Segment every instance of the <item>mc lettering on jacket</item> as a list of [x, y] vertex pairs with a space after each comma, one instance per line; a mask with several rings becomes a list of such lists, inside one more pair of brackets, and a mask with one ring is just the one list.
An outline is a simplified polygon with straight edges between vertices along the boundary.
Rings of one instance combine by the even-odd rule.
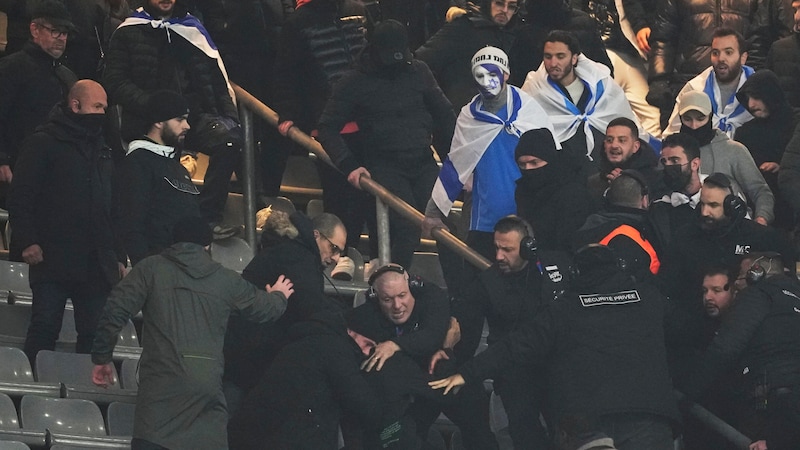
[[637, 302], [641, 301], [638, 291], [634, 290], [624, 291], [611, 294], [599, 295], [601, 294], [589, 295], [579, 295], [581, 302], [584, 307], [588, 307], [600, 305], [617, 305]]

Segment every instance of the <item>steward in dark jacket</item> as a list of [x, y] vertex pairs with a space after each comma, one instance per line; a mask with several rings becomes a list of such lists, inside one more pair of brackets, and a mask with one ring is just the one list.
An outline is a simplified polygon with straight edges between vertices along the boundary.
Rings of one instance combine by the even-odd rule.
[[67, 298], [71, 298], [76, 311], [77, 352], [89, 353], [99, 317], [109, 291], [120, 278], [120, 263], [124, 263], [125, 256], [117, 240], [112, 218], [112, 181], [113, 163], [110, 150], [103, 139], [104, 108], [106, 97], [101, 85], [85, 79], [74, 86], [67, 104], [60, 104], [53, 108], [48, 121], [24, 142], [8, 201], [10, 223], [14, 230], [10, 254], [11, 260], [24, 261], [30, 265], [30, 282], [33, 295], [32, 317], [25, 344], [25, 352], [33, 361], [39, 349], [53, 350], [61, 327], [63, 312]]
[[597, 420], [602, 431], [612, 438], [618, 438], [617, 431], [631, 421], [639, 422], [654, 440], [645, 445], [635, 445], [634, 441], [628, 441], [632, 448], [672, 449], [672, 424], [679, 420], [667, 372], [663, 333], [664, 301], [659, 291], [650, 285], [635, 282], [619, 268], [614, 253], [604, 246], [595, 246], [578, 253], [574, 262], [578, 276], [572, 280], [572, 288], [538, 315], [461, 367], [460, 374], [432, 384], [437, 387], [451, 387], [461, 384], [480, 384], [484, 379], [497, 377], [509, 368], [533, 362], [545, 364], [548, 380], [549, 422], [555, 424], [575, 416]]
[[477, 94], [474, 79], [470, 69], [470, 60], [475, 53], [482, 48], [488, 46], [499, 48], [509, 54], [516, 39], [513, 30], [518, 22], [515, 14], [506, 25], [500, 25], [494, 22], [489, 13], [492, 2], [485, 0], [481, 2], [480, 12], [470, 11], [446, 24], [423, 45], [415, 51], [415, 57], [428, 65], [442, 90], [450, 101], [456, 114]]
[[766, 68], [770, 69], [778, 76], [781, 88], [784, 91], [786, 99], [793, 108], [796, 115], [800, 112], [800, 80], [798, 80], [797, 75], [800, 71], [800, 31], [793, 31], [790, 35], [782, 38], [774, 42], [770, 48], [766, 63]]
[[[370, 347], [359, 348], [363, 336], [348, 336], [350, 332], [339, 314], [318, 314], [293, 326], [288, 334], [290, 342], [281, 350], [265, 373], [259, 376], [260, 382], [247, 396], [242, 407], [229, 423], [229, 441], [231, 450], [278, 449], [337, 449], [337, 431], [343, 415], [355, 418], [367, 434], [375, 436], [388, 425], [393, 423], [397, 427], [393, 436], [405, 432], [397, 421], [407, 405], [386, 401], [392, 394], [381, 390], [380, 386], [367, 380], [368, 374], [362, 373], [359, 367]], [[421, 377], [412, 383], [396, 377], [388, 387], [393, 390], [403, 391], [413, 384], [418, 392], [424, 392], [425, 382]], [[399, 355], [389, 360], [381, 375], [392, 372], [395, 364], [401, 360]], [[395, 444], [391, 448], [416, 448]], [[386, 443], [391, 442], [391, 433], [387, 433]], [[414, 441], [413, 432], [407, 437]]]
[[27, 42], [20, 51], [0, 59], [0, 166], [8, 166], [13, 169], [23, 140], [32, 134], [37, 127], [47, 121], [49, 112], [58, 103], [64, 100], [68, 91], [77, 79], [73, 72], [32, 42]]
[[323, 267], [320, 257], [320, 252], [315, 239], [313, 223], [303, 213], [295, 212], [286, 220], [278, 220], [278, 214], [268, 220], [262, 235], [262, 249], [243, 271], [242, 277], [256, 286], [261, 287], [274, 282], [282, 273], [292, 280], [295, 291], [285, 313], [276, 322], [261, 326], [233, 316], [229, 325], [225, 345], [225, 379], [246, 391], [253, 387], [268, 365], [286, 342], [288, 329], [293, 324], [308, 318], [321, 311], [341, 311], [341, 304], [325, 295]]
[[[552, 250], [571, 251], [572, 236], [583, 224], [593, 209], [585, 184], [577, 181], [573, 175], [564, 167], [565, 163], [555, 148], [555, 143], [550, 133], [541, 133], [534, 135], [529, 132], [523, 135], [515, 150], [515, 157], [520, 168], [521, 176], [516, 182], [515, 198], [517, 207], [517, 215], [529, 223], [533, 228], [539, 249]], [[527, 163], [521, 161], [521, 157], [534, 157], [547, 163], [543, 166], [531, 165], [537, 168], [527, 168]]]
[[[775, 197], [775, 220], [771, 225], [788, 230], [794, 222], [790, 212], [790, 207], [780, 194], [778, 187], [779, 168], [785, 149], [793, 134], [797, 121], [794, 117], [792, 109], [780, 87], [778, 77], [770, 70], [761, 70], [750, 76], [736, 94], [739, 103], [752, 112], [753, 119], [736, 128], [735, 140], [746, 146]], [[748, 105], [750, 98], [763, 102], [766, 109], [753, 110]]]
[[[780, 274], [768, 275], [766, 279], [753, 283], [739, 293], [730, 310], [725, 313], [720, 328], [693, 373], [686, 394], [694, 399], [701, 399], [721, 376], [729, 373], [736, 374], [733, 398], [739, 407], [737, 414], [743, 422], [739, 427], [754, 441], [765, 440], [770, 449], [794, 449], [800, 445], [800, 393], [798, 389], [800, 382], [800, 336], [798, 332], [800, 317], [800, 286], [796, 280]], [[758, 259], [763, 267], [776, 265], [767, 259]]]

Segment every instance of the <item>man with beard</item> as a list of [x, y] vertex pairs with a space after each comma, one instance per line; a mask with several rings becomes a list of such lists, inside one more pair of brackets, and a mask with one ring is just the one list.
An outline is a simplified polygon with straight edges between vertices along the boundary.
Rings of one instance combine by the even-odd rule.
[[518, 215], [530, 224], [537, 238], [538, 248], [545, 250], [571, 251], [572, 236], [584, 222], [592, 210], [592, 203], [585, 185], [569, 175], [560, 159], [551, 133], [546, 129], [533, 129], [523, 134], [515, 150], [516, 161], [521, 173], [515, 193]]
[[695, 138], [700, 145], [701, 161], [700, 172], [706, 174], [717, 172], [725, 174], [739, 185], [749, 200], [753, 203], [755, 220], [762, 225], [770, 223], [773, 218], [774, 196], [747, 149], [739, 143], [732, 140], [722, 131], [712, 126], [713, 107], [707, 94], [701, 91], [690, 91], [681, 95], [678, 100], [678, 111], [681, 123], [680, 131]]
[[[604, 133], [610, 121], [619, 117], [627, 117], [641, 128], [621, 88], [614, 82], [608, 67], [593, 61], [582, 55], [579, 42], [573, 33], [557, 30], [549, 33], [545, 41], [543, 51], [543, 62], [539, 69], [528, 74], [522, 90], [532, 96], [544, 109], [553, 122], [556, 142], [563, 146], [564, 156], [580, 174], [584, 179], [596, 170], [590, 156], [602, 145], [605, 137]], [[650, 139], [646, 133], [640, 133], [640, 138]]]
[[778, 188], [778, 179], [781, 161], [785, 150], [793, 134], [797, 121], [783, 91], [781, 90], [778, 77], [771, 71], [764, 69], [752, 75], [741, 87], [736, 95], [739, 101], [755, 118], [736, 129], [735, 140], [746, 146], [763, 175], [775, 197], [775, 217], [774, 226], [789, 230], [794, 222], [791, 213], [791, 208]]
[[77, 335], [76, 352], [89, 354], [95, 335], [95, 330], [108, 294], [124, 272], [124, 256], [119, 249], [112, 224], [111, 183], [113, 164], [103, 138], [103, 127], [107, 102], [105, 90], [92, 80], [80, 80], [70, 90], [67, 101], [53, 108], [48, 121], [23, 143], [8, 201], [10, 219], [14, 232], [11, 244], [11, 259], [25, 262], [30, 265], [30, 283], [33, 294], [32, 313], [24, 348], [25, 352], [33, 363], [39, 350], [53, 350], [61, 328], [66, 299], [70, 297], [75, 308], [75, 324]]
[[172, 229], [176, 222], [184, 216], [200, 216], [197, 197], [199, 192], [192, 182], [187, 171], [179, 162], [180, 148], [190, 127], [187, 120], [189, 111], [186, 100], [177, 93], [165, 90], [154, 92], [149, 101], [146, 120], [150, 125], [142, 137], [131, 142], [125, 157], [121, 164], [119, 181], [120, 217], [119, 227], [125, 250], [134, 266], [148, 255], [158, 254], [172, 244]]
[[[735, 94], [755, 71], [751, 67], [744, 65], [747, 60], [746, 42], [741, 34], [729, 28], [722, 27], [714, 31], [711, 48], [711, 66], [685, 84], [678, 94], [679, 99], [685, 92], [696, 91], [705, 92], [713, 101], [713, 126], [718, 128], [733, 138], [736, 128], [740, 126], [753, 118], [744, 105], [740, 104]], [[664, 133], [668, 135], [679, 131], [681, 127], [681, 121], [678, 104], [676, 104], [669, 119], [669, 123]]]
[[[508, 57], [500, 48], [486, 47], [474, 54], [471, 60], [473, 79], [480, 93], [470, 103], [462, 108], [457, 120], [451, 151], [444, 163], [432, 190], [431, 197], [426, 206], [423, 235], [428, 235], [434, 227], [444, 227], [442, 219], [450, 213], [453, 203], [463, 190], [472, 190], [472, 206], [467, 244], [488, 258], [493, 258], [493, 228], [499, 219], [517, 212], [514, 196], [515, 182], [521, 175], [514, 158], [514, 150], [522, 134], [532, 129], [543, 129], [552, 136], [552, 124], [542, 108], [526, 93], [507, 83], [509, 75]], [[447, 286], [463, 286], [462, 282], [452, 279], [458, 275], [448, 273]], [[441, 248], [440, 257], [448, 258], [445, 249]], [[454, 264], [443, 264], [443, 268]]]
[[713, 173], [705, 179], [700, 194], [697, 218], [678, 229], [663, 261], [660, 277], [664, 291], [670, 297], [673, 307], [667, 323], [668, 328], [673, 330], [672, 336], [680, 338], [672, 344], [673, 355], [681, 355], [685, 350], [685, 345], [692, 345], [701, 333], [704, 314], [700, 303], [695, 300], [701, 296], [700, 289], [705, 268], [714, 265], [733, 266], [743, 254], [759, 251], [774, 251], [783, 253], [784, 267], [794, 268], [796, 256], [789, 243], [776, 229], [745, 219], [746, 205], [743, 200], [735, 195], [730, 178], [721, 173]]

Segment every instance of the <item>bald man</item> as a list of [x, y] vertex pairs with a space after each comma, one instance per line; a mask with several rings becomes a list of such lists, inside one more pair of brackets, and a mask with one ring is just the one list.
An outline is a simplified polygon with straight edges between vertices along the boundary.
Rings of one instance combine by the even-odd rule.
[[76, 349], [80, 353], [90, 353], [97, 323], [110, 289], [124, 273], [124, 255], [117, 251], [111, 215], [111, 176], [113, 169], [110, 149], [104, 144], [103, 133], [107, 97], [102, 85], [90, 80], [80, 80], [70, 89], [66, 102], [56, 105], [50, 112], [47, 122], [23, 142], [15, 170], [8, 201], [9, 217], [14, 234], [10, 247], [10, 258], [30, 264], [30, 283], [33, 294], [32, 315], [24, 349], [32, 362], [40, 349], [53, 350], [60, 331], [66, 299], [71, 297], [75, 312], [75, 324], [78, 335]]

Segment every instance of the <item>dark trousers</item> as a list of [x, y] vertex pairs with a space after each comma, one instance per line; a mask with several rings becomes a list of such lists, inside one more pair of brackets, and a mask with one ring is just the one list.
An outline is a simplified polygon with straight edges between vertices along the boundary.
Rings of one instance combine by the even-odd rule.
[[158, 445], [149, 441], [138, 438], [133, 438], [131, 444], [131, 450], [169, 450], [168, 448]]
[[325, 211], [335, 215], [341, 219], [347, 232], [347, 247], [359, 248], [361, 232], [366, 224], [370, 237], [370, 257], [377, 257], [377, 235], [375, 198], [371, 194], [355, 188], [347, 181], [346, 176], [324, 163], [317, 161], [317, 167], [323, 189], [323, 203]]
[[33, 296], [32, 313], [24, 348], [25, 352], [33, 364], [39, 350], [53, 350], [61, 329], [66, 300], [71, 298], [74, 308], [75, 324], [77, 335], [76, 353], [90, 353], [94, 340], [97, 324], [102, 312], [111, 287], [106, 280], [102, 278], [98, 276], [88, 281], [39, 282], [31, 285]]
[[[494, 390], [501, 397], [509, 422], [509, 432], [516, 450], [548, 450], [548, 440], [546, 432], [539, 419], [545, 394], [541, 377], [536, 375], [536, 369], [528, 367], [516, 367], [505, 372], [501, 378], [494, 380]], [[539, 369], [538, 373], [544, 373], [544, 369]]]
[[614, 440], [615, 447], [620, 450], [639, 450], [643, 449], [654, 450], [672, 450], [674, 446], [671, 425], [667, 419], [647, 414], [613, 414], [604, 416], [599, 419], [601, 431]]
[[209, 223], [217, 224], [222, 222], [223, 216], [223, 212], [228, 195], [231, 177], [240, 159], [240, 149], [228, 149], [214, 153], [209, 156], [209, 161], [204, 180], [204, 184], [199, 196], [200, 214]]
[[[406, 161], [381, 161], [367, 167], [371, 174], [373, 179], [401, 199], [419, 211], [423, 211], [428, 200], [439, 171], [431, 155], [429, 159]], [[390, 216], [391, 261], [406, 267], [410, 267], [414, 251], [419, 244], [421, 230], [419, 225], [403, 218], [391, 209]]]

